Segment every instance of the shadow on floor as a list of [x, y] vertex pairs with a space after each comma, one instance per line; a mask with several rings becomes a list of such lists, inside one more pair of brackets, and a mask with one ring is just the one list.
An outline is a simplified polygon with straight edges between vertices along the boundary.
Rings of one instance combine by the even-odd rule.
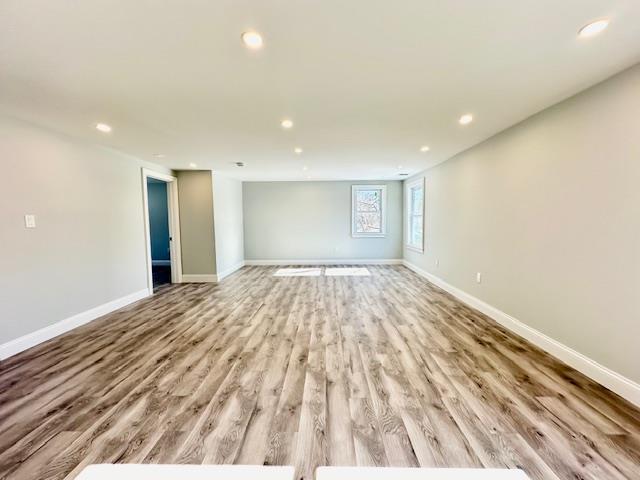
[[154, 290], [164, 285], [171, 283], [171, 266], [153, 266], [152, 269], [153, 284]]

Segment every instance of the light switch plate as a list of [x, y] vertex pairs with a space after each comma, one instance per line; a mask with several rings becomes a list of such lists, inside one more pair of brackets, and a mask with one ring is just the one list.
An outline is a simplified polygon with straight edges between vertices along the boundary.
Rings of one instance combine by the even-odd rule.
[[36, 228], [36, 220], [35, 215], [31, 214], [27, 214], [24, 216], [25, 226], [27, 228]]

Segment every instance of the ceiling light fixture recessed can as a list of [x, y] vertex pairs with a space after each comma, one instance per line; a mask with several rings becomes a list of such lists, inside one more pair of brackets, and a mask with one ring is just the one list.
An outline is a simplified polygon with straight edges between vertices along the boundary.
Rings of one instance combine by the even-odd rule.
[[282, 128], [287, 129], [291, 129], [293, 126], [293, 121], [290, 119], [283, 119], [281, 123]]
[[189, 167], [192, 168], [196, 168], [197, 166], [197, 164], [192, 162], [192, 163], [189, 164]]
[[297, 148], [294, 148], [294, 152], [295, 154], [299, 154], [303, 153], [303, 149], [299, 147], [295, 147]]
[[103, 123], [97, 123], [95, 126], [96, 129], [101, 132], [105, 133], [109, 133], [112, 131], [112, 127], [110, 125]]
[[584, 38], [595, 36], [605, 30], [608, 26], [610, 22], [609, 19], [599, 19], [588, 24], [584, 26], [579, 30], [578, 35], [579, 37]]
[[246, 31], [242, 33], [241, 38], [243, 43], [247, 48], [255, 50], [262, 48], [263, 44], [263, 38], [258, 32], [254, 31]]
[[165, 156], [165, 155], [161, 153], [157, 153], [152, 155], [156, 158], [164, 158]]
[[424, 153], [429, 151], [431, 147], [424, 145], [420, 148], [420, 151]]
[[460, 117], [459, 122], [462, 125], [466, 125], [472, 122], [473, 120], [473, 115], [471, 114], [465, 114]]

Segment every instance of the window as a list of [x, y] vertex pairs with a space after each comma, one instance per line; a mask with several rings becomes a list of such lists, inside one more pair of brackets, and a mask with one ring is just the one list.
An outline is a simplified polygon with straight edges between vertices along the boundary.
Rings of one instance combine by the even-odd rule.
[[384, 237], [386, 234], [386, 185], [352, 185], [352, 237]]
[[421, 252], [424, 252], [424, 215], [425, 189], [424, 178], [420, 178], [411, 182], [407, 183], [407, 187], [406, 191], [407, 199], [406, 203], [407, 207], [407, 248]]

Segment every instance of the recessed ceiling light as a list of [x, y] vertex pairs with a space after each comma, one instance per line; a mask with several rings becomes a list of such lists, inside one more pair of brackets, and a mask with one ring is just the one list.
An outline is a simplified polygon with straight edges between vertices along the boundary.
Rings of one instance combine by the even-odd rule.
[[112, 127], [107, 124], [103, 123], [97, 123], [95, 127], [98, 130], [104, 133], [109, 133], [112, 131]]
[[429, 151], [430, 149], [430, 147], [425, 145], [420, 148], [420, 151], [424, 153]]
[[303, 171], [307, 171], [308, 169], [308, 167], [307, 166], [303, 166]]
[[398, 165], [397, 169], [398, 167], [398, 169], [402, 169], [402, 165]]
[[600, 33], [605, 30], [608, 26], [610, 21], [607, 19], [601, 19], [592, 22], [584, 26], [579, 30], [578, 35], [583, 38], [594, 36]]
[[156, 158], [164, 158], [165, 156], [166, 155], [159, 153], [157, 153], [152, 155]]
[[299, 147], [295, 147], [297, 148], [294, 148], [294, 152], [297, 154], [301, 154], [303, 151], [303, 149]]
[[197, 166], [197, 164], [192, 162], [192, 163], [189, 164], [190, 168], [196, 168]]
[[293, 127], [293, 123], [292, 120], [288, 119], [284, 119], [283, 121], [282, 119], [281, 126], [285, 129], [289, 129]]
[[462, 125], [466, 125], [472, 122], [473, 120], [473, 116], [470, 114], [465, 114], [460, 117], [459, 122]]
[[243, 42], [246, 47], [254, 50], [262, 48], [263, 44], [263, 40], [261, 35], [257, 32], [253, 31], [247, 31], [242, 33], [241, 38]]

